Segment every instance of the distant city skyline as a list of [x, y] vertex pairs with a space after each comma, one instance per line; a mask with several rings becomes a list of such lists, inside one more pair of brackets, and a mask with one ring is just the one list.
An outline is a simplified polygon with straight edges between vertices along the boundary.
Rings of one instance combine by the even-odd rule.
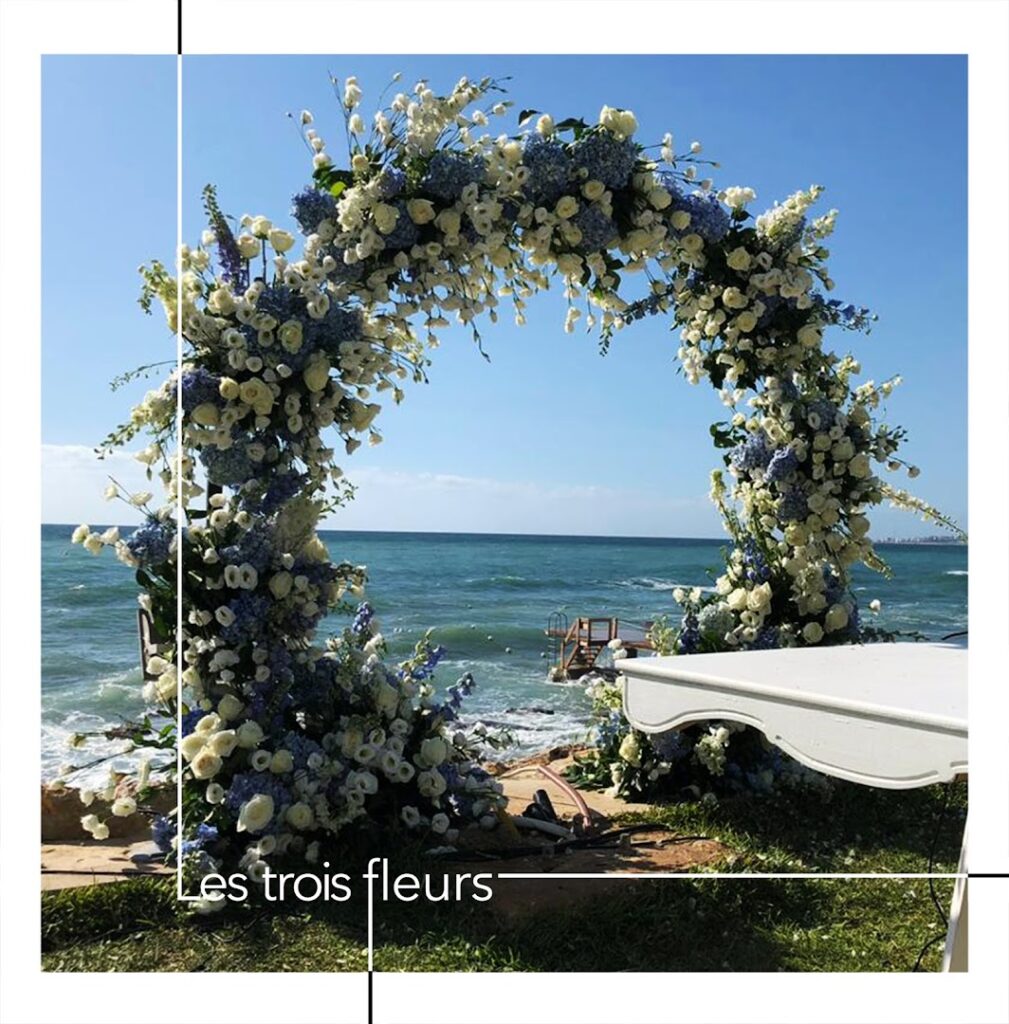
[[[923, 472], [909, 487], [966, 526], [966, 61], [960, 57], [493, 57], [194, 57], [184, 59], [183, 215], [186, 238], [196, 240], [202, 227], [200, 187], [213, 180], [228, 213], [263, 213], [286, 225], [289, 196], [306, 182], [310, 164], [284, 113], [310, 107], [336, 155], [338, 113], [326, 75], [359, 75], [368, 109], [395, 70], [445, 91], [463, 74], [506, 76], [515, 106], [594, 118], [603, 102], [635, 110], [644, 143], [672, 130], [681, 149], [696, 137], [720, 164], [715, 185], [749, 184], [758, 190], [757, 210], [814, 181], [827, 186], [824, 208], [841, 212], [831, 248], [837, 295], [875, 309], [881, 318], [870, 337], [831, 334], [833, 348], [853, 347], [867, 378], [905, 377], [889, 403], [889, 419], [910, 431], [904, 452]], [[448, 332], [433, 362], [430, 385], [410, 388], [403, 406], [382, 410], [383, 445], [361, 449], [343, 465], [359, 496], [325, 525], [343, 529], [718, 538], [720, 522], [707, 497], [708, 476], [721, 457], [711, 446], [707, 426], [725, 413], [708, 386], [691, 387], [675, 373], [676, 337], [658, 319], [623, 330], [604, 359], [596, 353], [596, 338], [563, 334], [563, 300], [552, 293], [532, 302], [528, 327], [482, 325], [489, 366], [460, 328]], [[159, 315], [146, 319], [136, 306], [137, 264], [154, 256], [169, 261], [175, 244], [175, 58], [166, 57], [46, 57], [43, 70], [43, 441], [43, 519], [51, 522], [128, 520], [100, 498], [110, 468], [126, 487], [147, 487], [142, 466], [122, 454], [98, 463], [91, 450], [152, 383], [141, 380], [112, 394], [107, 382], [126, 368], [174, 357], [174, 343]], [[875, 536], [912, 537], [936, 532], [906, 513], [880, 507], [872, 512]], [[211, 103], [239, 83], [257, 83], [259, 104]], [[57, 269], [70, 255], [74, 274]], [[810, 94], [816, 109], [793, 100]], [[939, 174], [936, 153], [948, 154]]]

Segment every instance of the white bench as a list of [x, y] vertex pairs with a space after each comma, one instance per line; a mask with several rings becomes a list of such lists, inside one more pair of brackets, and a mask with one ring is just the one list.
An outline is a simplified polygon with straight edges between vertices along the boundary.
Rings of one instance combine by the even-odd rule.
[[[825, 774], [872, 786], [902, 790], [947, 781], [967, 772], [967, 647], [959, 643], [883, 643], [875, 644], [627, 659], [618, 660], [615, 667], [623, 675], [624, 712], [633, 726], [646, 733], [656, 733], [698, 722], [717, 720], [741, 722], [763, 731], [768, 740], [802, 763]], [[966, 878], [956, 879], [943, 964], [943, 970], [967, 970]], [[966, 874], [966, 837], [957, 873]]]

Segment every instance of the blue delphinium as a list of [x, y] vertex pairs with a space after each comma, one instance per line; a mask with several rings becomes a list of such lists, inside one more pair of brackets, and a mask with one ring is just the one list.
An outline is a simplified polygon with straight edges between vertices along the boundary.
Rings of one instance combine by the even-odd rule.
[[774, 649], [780, 646], [780, 640], [778, 628], [774, 626], [766, 626], [758, 632], [757, 636], [747, 647], [752, 650], [761, 650]]
[[584, 252], [594, 252], [602, 250], [617, 238], [619, 233], [617, 228], [613, 221], [596, 206], [584, 206], [574, 217], [572, 221], [581, 232], [582, 238], [577, 247]]
[[743, 548], [744, 562], [747, 580], [752, 583], [759, 584], [763, 583], [770, 579], [771, 572], [763, 552], [759, 546], [752, 537], [748, 537], [744, 543]]
[[798, 459], [794, 449], [786, 446], [775, 451], [768, 464], [765, 475], [766, 479], [771, 483], [785, 480], [798, 467]]
[[355, 617], [351, 625], [351, 631], [360, 636], [368, 635], [371, 631], [370, 627], [374, 614], [372, 606], [368, 602], [363, 602], [357, 607]]
[[307, 187], [292, 197], [292, 204], [291, 213], [304, 235], [310, 235], [316, 232], [321, 222], [326, 219], [334, 219], [336, 211], [336, 199], [329, 192], [323, 192], [311, 187]]
[[295, 770], [306, 770], [308, 766], [308, 760], [314, 753], [324, 757], [324, 752], [322, 746], [302, 733], [293, 731], [289, 731], [283, 738], [281, 744], [282, 748], [288, 750], [292, 755]]
[[164, 522], [150, 516], [143, 525], [135, 529], [125, 540], [125, 544], [131, 555], [141, 567], [145, 567], [162, 563], [168, 559], [175, 530], [174, 524]]
[[750, 435], [732, 450], [730, 457], [731, 464], [739, 472], [751, 472], [757, 469], [765, 469], [771, 460], [773, 452], [767, 443], [766, 437], [762, 431]]
[[199, 405], [210, 402], [217, 402], [220, 397], [219, 391], [220, 377], [203, 367], [183, 371], [181, 378], [182, 405], [185, 412], [190, 412]]
[[445, 202], [452, 202], [458, 199], [466, 185], [483, 181], [485, 169], [483, 160], [478, 157], [472, 157], [460, 152], [446, 150], [437, 152], [431, 159], [426, 173], [421, 182], [422, 189]]
[[529, 169], [529, 177], [524, 187], [527, 195], [537, 205], [552, 205], [565, 192], [572, 170], [572, 162], [565, 146], [560, 142], [545, 138], [538, 134], [527, 135], [524, 141], [522, 163]]
[[301, 296], [282, 283], [275, 282], [264, 287], [258, 297], [256, 304], [257, 311], [270, 315], [279, 323], [298, 317], [305, 312], [305, 303]]
[[607, 131], [595, 131], [584, 136], [572, 146], [571, 156], [574, 167], [584, 171], [588, 180], [598, 180], [609, 188], [617, 189], [626, 186], [632, 174], [638, 155], [638, 145], [629, 139], [620, 140]]
[[728, 212], [718, 199], [716, 194], [710, 191], [697, 190], [674, 201], [675, 208], [689, 213], [691, 220], [684, 233], [695, 233], [709, 243], [719, 242], [728, 232], [731, 222]]
[[[422, 680], [431, 676], [435, 669], [446, 653], [446, 647], [439, 645], [432, 648], [429, 648], [424, 662], [409, 671], [410, 678], [414, 680]], [[401, 676], [405, 676], [406, 672], [401, 672]]]
[[677, 649], [679, 654], [691, 654], [696, 652], [700, 641], [700, 634], [697, 615], [693, 610], [689, 610], [684, 614], [677, 642]]

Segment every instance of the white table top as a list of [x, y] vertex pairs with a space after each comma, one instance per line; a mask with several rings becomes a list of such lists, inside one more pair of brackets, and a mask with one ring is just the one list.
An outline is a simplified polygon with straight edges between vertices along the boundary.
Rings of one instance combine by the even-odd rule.
[[903, 722], [946, 729], [967, 736], [967, 648], [964, 643], [946, 642], [942, 643], [882, 643], [628, 659], [617, 660], [615, 667], [626, 676], [670, 683], [686, 683], [696, 687], [836, 711], [866, 713]]

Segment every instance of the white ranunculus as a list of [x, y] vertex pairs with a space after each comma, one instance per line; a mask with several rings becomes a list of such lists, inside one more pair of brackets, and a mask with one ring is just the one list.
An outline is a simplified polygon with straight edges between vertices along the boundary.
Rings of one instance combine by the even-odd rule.
[[819, 623], [814, 621], [806, 624], [802, 631], [803, 638], [810, 644], [816, 644], [823, 638], [824, 632]]
[[431, 820], [431, 828], [432, 832], [438, 835], [443, 835], [449, 829], [449, 818], [445, 813], [439, 812], [434, 815]]
[[275, 808], [273, 799], [269, 794], [258, 793], [241, 805], [236, 830], [239, 831], [258, 832], [267, 826], [273, 818]]
[[286, 252], [294, 245], [295, 239], [291, 233], [280, 229], [272, 229], [268, 236], [270, 245], [276, 252], [281, 253]]
[[294, 767], [294, 762], [292, 753], [284, 748], [275, 752], [272, 756], [270, 763], [270, 771], [275, 774], [287, 773], [293, 771]]
[[401, 811], [401, 818], [408, 828], [412, 829], [418, 827], [420, 820], [420, 814], [417, 808], [412, 806], [404, 806]]
[[225, 791], [222, 785], [212, 781], [206, 788], [205, 797], [208, 803], [216, 805], [222, 803], [225, 797]]
[[285, 817], [286, 821], [294, 828], [300, 830], [306, 830], [311, 828], [314, 824], [315, 817], [312, 808], [305, 802], [300, 801], [290, 806], [287, 811]]
[[412, 221], [417, 224], [421, 225], [426, 224], [434, 220], [436, 215], [434, 207], [430, 200], [416, 198], [407, 201], [407, 211]]
[[90, 527], [85, 524], [80, 524], [73, 532], [71, 538], [73, 544], [82, 544], [91, 532]]
[[844, 628], [849, 623], [849, 614], [847, 609], [844, 605], [838, 604], [834, 604], [827, 611], [824, 624], [827, 632], [835, 632]]

